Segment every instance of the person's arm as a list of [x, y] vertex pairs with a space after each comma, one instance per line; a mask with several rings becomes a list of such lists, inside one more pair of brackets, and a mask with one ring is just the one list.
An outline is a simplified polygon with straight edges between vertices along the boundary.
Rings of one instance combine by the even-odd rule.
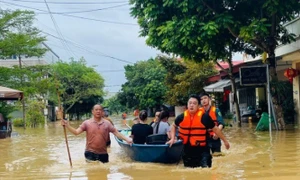
[[216, 113], [218, 125], [218, 127], [221, 131], [225, 126], [224, 119], [223, 121], [222, 115], [219, 109], [217, 107], [216, 109]]
[[62, 119], [61, 121], [61, 125], [66, 127], [69, 131], [75, 135], [78, 135], [82, 133], [83, 131], [81, 127], [80, 127], [76, 129], [74, 128], [70, 125], [68, 120], [66, 120]]
[[61, 125], [66, 127], [69, 131], [75, 135], [78, 135], [82, 133], [83, 131], [84, 130], [80, 127], [76, 129], [71, 126], [70, 125], [68, 120], [64, 120], [63, 117], [63, 112], [62, 110], [58, 110], [57, 115], [57, 116], [61, 121]]
[[176, 139], [175, 138], [176, 130], [181, 122], [183, 121], [184, 115], [185, 114], [180, 114], [182, 115], [177, 116], [174, 122], [171, 126], [170, 133], [170, 140], [165, 144], [169, 144], [170, 147], [174, 144]]
[[[225, 126], [225, 124], [223, 120], [222, 115], [219, 109], [217, 107], [216, 109], [216, 113], [218, 125], [217, 127], [222, 131], [222, 130]], [[215, 133], [214, 132], [213, 139], [215, 139], [215, 140], [219, 138], [219, 136]]]
[[174, 144], [176, 139], [175, 140], [175, 135], [177, 126], [176, 126], [174, 122], [171, 126], [171, 128], [169, 132], [170, 136], [169, 134], [170, 138], [170, 140], [165, 144], [169, 144], [170, 147]]
[[223, 141], [226, 148], [227, 149], [231, 148], [230, 147], [230, 144], [229, 143], [225, 137], [220, 129], [216, 126], [213, 128], [212, 127], [213, 132]]
[[129, 138], [120, 133], [116, 128], [114, 132], [111, 132], [117, 137], [120, 139], [124, 140], [125, 141], [129, 144], [132, 144], [132, 139]]
[[231, 148], [230, 147], [230, 145], [220, 129], [216, 126], [215, 125], [215, 124], [211, 117], [206, 113], [202, 116], [201, 122], [202, 120], [202, 124], [204, 124], [207, 130], [208, 129], [212, 129], [213, 132], [223, 141], [226, 148], [227, 149]]

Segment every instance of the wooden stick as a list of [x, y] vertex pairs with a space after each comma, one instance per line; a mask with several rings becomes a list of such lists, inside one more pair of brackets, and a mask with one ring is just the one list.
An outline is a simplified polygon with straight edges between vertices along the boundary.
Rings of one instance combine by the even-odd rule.
[[69, 148], [68, 141], [67, 137], [66, 128], [67, 127], [63, 126], [65, 139], [67, 149], [69, 160], [70, 166], [72, 169], [72, 162]]
[[128, 124], [125, 124], [130, 130], [131, 128]]
[[[70, 165], [71, 169], [72, 167], [72, 162], [69, 148], [67, 136], [66, 129], [65, 125], [63, 125], [63, 126], [65, 141], [67, 149], [68, 156]], [[60, 96], [59, 92], [58, 87], [57, 79], [55, 77], [56, 81], [56, 87], [58, 100], [59, 112], [63, 112], [63, 109], [61, 105]], [[63, 118], [64, 117], [58, 117], [62, 120]], [[60, 114], [58, 115], [60, 116]]]

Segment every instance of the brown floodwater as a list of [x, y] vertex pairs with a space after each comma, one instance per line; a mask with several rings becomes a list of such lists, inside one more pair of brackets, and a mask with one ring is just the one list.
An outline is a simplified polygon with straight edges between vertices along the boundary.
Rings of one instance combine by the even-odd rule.
[[[117, 143], [111, 134], [112, 144], [109, 150], [110, 162], [106, 164], [96, 162], [92, 163], [86, 163], [83, 155], [85, 143], [85, 134], [74, 136], [68, 132], [68, 139], [73, 166], [73, 168], [70, 168], [62, 126], [58, 123], [51, 122], [44, 128], [29, 129], [15, 128], [11, 138], [4, 139], [0, 139], [0, 180], [31, 179], [50, 179], [61, 180], [65, 179], [92, 180], [103, 180], [107, 179], [118, 180], [144, 179], [151, 180], [187, 180], [200, 179], [207, 180], [262, 179], [267, 180], [296, 179], [300, 179], [300, 131], [296, 128], [290, 128], [289, 130], [269, 133], [270, 132], [254, 132], [255, 124], [243, 124], [242, 128], [236, 127], [228, 127], [223, 130], [231, 144], [231, 148], [228, 150], [223, 149], [225, 156], [218, 157], [214, 157], [212, 168], [208, 169], [196, 168], [185, 168], [182, 163], [169, 165], [164, 164], [135, 162], [128, 158]], [[114, 121], [118, 129], [126, 128], [121, 125], [121, 119]], [[82, 121], [71, 122], [73, 127], [77, 127]]]

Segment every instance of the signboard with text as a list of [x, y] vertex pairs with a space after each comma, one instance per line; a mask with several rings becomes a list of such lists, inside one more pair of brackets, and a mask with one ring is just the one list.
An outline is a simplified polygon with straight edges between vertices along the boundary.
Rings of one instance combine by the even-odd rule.
[[240, 85], [245, 86], [246, 86], [265, 85], [267, 82], [267, 75], [268, 77], [267, 70], [267, 66], [266, 65], [262, 66], [255, 66], [241, 67], [239, 72], [240, 74]]

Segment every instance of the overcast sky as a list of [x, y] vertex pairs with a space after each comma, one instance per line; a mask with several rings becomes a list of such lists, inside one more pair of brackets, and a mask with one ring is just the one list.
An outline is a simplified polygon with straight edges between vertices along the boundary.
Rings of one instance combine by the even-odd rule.
[[121, 89], [121, 85], [126, 81], [124, 73], [124, 65], [131, 64], [141, 60], [146, 60], [159, 54], [161, 52], [149, 47], [145, 43], [145, 38], [139, 37], [139, 27], [136, 20], [130, 16], [130, 8], [128, 1], [116, 0], [47, 0], [48, 7], [52, 13], [53, 19], [48, 10], [45, 0], [0, 0], [0, 5], [1, 9], [26, 9], [36, 11], [36, 26], [46, 34], [47, 38], [47, 43], [55, 53], [59, 55], [62, 60], [68, 61], [71, 56], [78, 60], [81, 56], [85, 58], [89, 66], [96, 66], [95, 69], [105, 78], [105, 90], [112, 92], [117, 92]]
[[[3, 9], [26, 9], [35, 11], [37, 20], [35, 25], [44, 32], [47, 37], [47, 43], [56, 54], [64, 61], [68, 61], [71, 56], [77, 59], [81, 57], [85, 58], [89, 66], [96, 66], [95, 69], [105, 78], [105, 90], [112, 92], [118, 92], [125, 81], [124, 70], [124, 65], [131, 64], [141, 60], [146, 60], [159, 54], [161, 52], [149, 47], [145, 43], [145, 38], [139, 37], [139, 27], [135, 19], [130, 16], [130, 7], [127, 1], [115, 0], [47, 0], [49, 8], [53, 15], [54, 23], [43, 0], [0, 0], [0, 7]], [[81, 12], [83, 11], [93, 11], [91, 12]], [[53, 13], [63, 13], [65, 14], [56, 14]], [[65, 44], [62, 39], [66, 40]], [[53, 2], [60, 2], [56, 4]]]

